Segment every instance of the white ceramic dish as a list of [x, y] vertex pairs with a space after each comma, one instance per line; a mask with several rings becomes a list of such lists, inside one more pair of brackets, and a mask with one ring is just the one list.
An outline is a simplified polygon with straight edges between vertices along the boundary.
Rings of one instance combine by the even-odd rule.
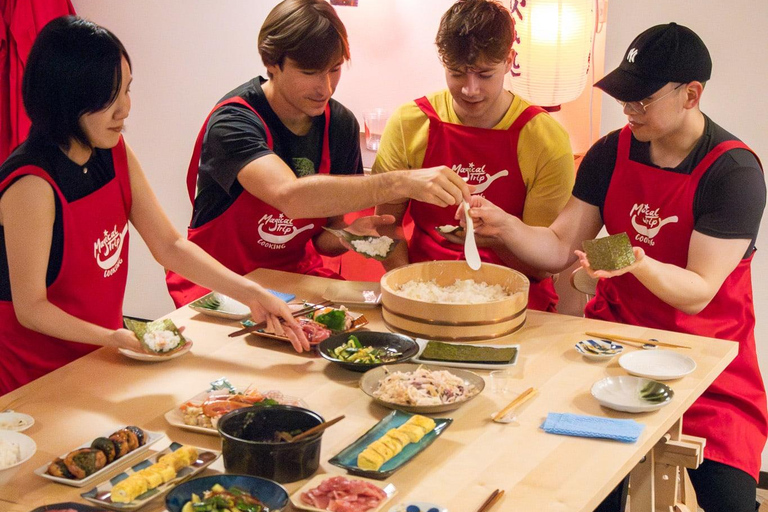
[[619, 365], [632, 375], [658, 380], [666, 380], [677, 379], [689, 374], [696, 369], [696, 364], [694, 360], [688, 356], [669, 350], [654, 350], [652, 351], [637, 351], [623, 355], [619, 359]]
[[12, 468], [20, 465], [30, 459], [36, 452], [37, 447], [35, 441], [30, 437], [24, 434], [18, 432], [6, 430], [0, 430], [0, 439], [17, 445], [19, 448], [19, 460], [11, 465], [4, 467], [0, 467], [0, 471]]
[[249, 317], [251, 313], [249, 308], [244, 304], [232, 298], [217, 292], [212, 292], [190, 303], [188, 306], [195, 311], [210, 316], [235, 320], [242, 320]]
[[189, 352], [192, 347], [193, 343], [191, 340], [187, 339], [184, 345], [180, 349], [173, 351], [168, 355], [158, 354], [141, 353], [122, 348], [117, 349], [119, 352], [129, 358], [140, 361], [147, 362], [162, 362], [177, 358]]
[[415, 502], [405, 502], [390, 508], [388, 512], [448, 512], [448, 509], [437, 504], [426, 502]]
[[32, 416], [26, 414], [13, 411], [6, 411], [4, 412], [0, 412], [0, 430], [3, 430], [19, 432], [26, 430], [36, 423]]
[[619, 344], [605, 340], [599, 339], [588, 339], [577, 342], [574, 346], [575, 350], [587, 359], [597, 361], [603, 361], [611, 359], [623, 351], [623, 346]]
[[[148, 431], [144, 430], [147, 437], [147, 443], [139, 447], [120, 458], [108, 464], [98, 471], [82, 479], [70, 479], [54, 476], [47, 473], [47, 469], [53, 461], [50, 461], [34, 470], [34, 473], [44, 478], [67, 485], [77, 487], [82, 487], [90, 485], [101, 480], [105, 474], [128, 463], [136, 460], [148, 450], [150, 446], [164, 437], [164, 433]], [[93, 439], [71, 450], [90, 447]], [[107, 437], [122, 427], [117, 427], [108, 432], [103, 433], [101, 437]], [[64, 458], [69, 452], [61, 454], [59, 458]]]
[[[179, 406], [172, 409], [165, 413], [164, 417], [170, 425], [186, 430], [209, 435], [219, 436], [217, 428], [192, 425], [184, 423], [184, 415]], [[285, 395], [277, 391], [266, 391], [262, 393], [268, 398], [278, 396], [280, 397], [275, 399], [280, 403], [286, 405], [295, 405], [301, 407], [308, 408], [307, 404], [299, 398]], [[211, 392], [201, 392], [183, 403], [198, 401], [202, 403]], [[217, 391], [222, 394], [227, 394], [226, 389]]]
[[474, 347], [509, 348], [516, 348], [517, 352], [514, 358], [508, 363], [497, 364], [487, 363], [475, 363], [463, 362], [441, 361], [422, 359], [420, 357], [429, 340], [418, 338], [414, 341], [419, 345], [419, 351], [417, 355], [411, 358], [411, 362], [439, 366], [461, 368], [472, 369], [495, 370], [510, 368], [516, 365], [520, 350], [520, 344], [512, 345], [476, 344], [471, 344]]
[[367, 482], [381, 489], [386, 493], [387, 497], [383, 499], [377, 507], [369, 509], [365, 512], [379, 512], [389, 500], [397, 493], [397, 489], [393, 484], [383, 481], [379, 481], [358, 476], [326, 474], [318, 474], [313, 477], [302, 487], [291, 495], [290, 500], [294, 508], [317, 512], [326, 512], [327, 509], [321, 509], [304, 503], [301, 499], [301, 494], [319, 486], [324, 480], [338, 476], [342, 476], [349, 480], [358, 480]]
[[591, 394], [602, 406], [620, 411], [634, 413], [654, 411], [668, 404], [674, 396], [674, 391], [665, 384], [645, 378], [629, 376], [616, 376], [604, 378], [592, 385]]
[[327, 287], [322, 296], [323, 299], [328, 300], [335, 304], [341, 304], [357, 308], [366, 307], [375, 307], [380, 304], [381, 298], [380, 284], [376, 282], [335, 281]]

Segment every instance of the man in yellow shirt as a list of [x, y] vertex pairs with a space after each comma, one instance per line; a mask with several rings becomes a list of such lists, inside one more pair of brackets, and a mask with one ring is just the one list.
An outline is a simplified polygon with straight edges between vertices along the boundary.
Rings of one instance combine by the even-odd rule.
[[[479, 194], [527, 224], [548, 227], [568, 201], [574, 181], [573, 157], [567, 132], [540, 108], [532, 106], [503, 87], [504, 79], [511, 67], [513, 58], [514, 22], [508, 10], [494, 0], [462, 0], [454, 4], [442, 17], [436, 40], [439, 54], [445, 69], [447, 89], [405, 104], [396, 110], [386, 126], [373, 168], [373, 174], [400, 169], [416, 169], [436, 165], [447, 165], [474, 187], [473, 194]], [[442, 234], [437, 227], [456, 223], [454, 219], [455, 207], [439, 207], [413, 200], [377, 206], [376, 214], [394, 214], [397, 225], [402, 225], [407, 209], [414, 222], [414, 229], [406, 247], [403, 243], [384, 264], [388, 270], [411, 262], [462, 259], [463, 241], [461, 234]], [[557, 296], [550, 276], [523, 264], [502, 245], [489, 238], [479, 237], [477, 243], [482, 261], [510, 266], [526, 274], [531, 280], [529, 308], [554, 311]]]

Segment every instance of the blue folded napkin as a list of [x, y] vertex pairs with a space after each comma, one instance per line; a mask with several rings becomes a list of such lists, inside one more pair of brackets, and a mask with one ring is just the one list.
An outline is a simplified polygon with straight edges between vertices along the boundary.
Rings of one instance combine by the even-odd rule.
[[604, 438], [631, 443], [636, 442], [643, 430], [644, 425], [633, 420], [623, 419], [615, 419], [600, 417], [562, 413], [549, 413], [541, 428], [548, 433], [581, 437]]
[[290, 302], [292, 300], [296, 297], [295, 294], [292, 294], [280, 292], [274, 290], [268, 289], [269, 292], [282, 300], [286, 302]]

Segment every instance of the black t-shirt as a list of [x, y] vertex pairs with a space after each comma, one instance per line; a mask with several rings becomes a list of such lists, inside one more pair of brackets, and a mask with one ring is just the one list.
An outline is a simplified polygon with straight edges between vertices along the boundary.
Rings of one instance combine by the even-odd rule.
[[[191, 227], [198, 227], [222, 214], [244, 191], [237, 179], [237, 175], [247, 164], [267, 154], [276, 154], [292, 169], [297, 177], [315, 174], [320, 165], [325, 123], [324, 115], [314, 117], [309, 132], [302, 136], [296, 135], [285, 126], [270, 106], [260, 85], [267, 81], [260, 76], [227, 93], [222, 100], [238, 96], [246, 100], [262, 117], [264, 123], [247, 107], [235, 104], [223, 106], [215, 111], [209, 119], [202, 149], [197, 183], [198, 191], [194, 206]], [[329, 136], [331, 174], [343, 175], [363, 173], [359, 140], [359, 125], [354, 115], [340, 103], [331, 98]], [[273, 151], [267, 146], [265, 122], [273, 138]]]
[[[84, 165], [77, 164], [68, 158], [58, 146], [38, 140], [33, 136], [18, 147], [0, 167], [0, 182], [20, 167], [31, 165], [41, 168], [49, 174], [62, 192], [66, 200], [70, 203], [89, 195], [110, 182], [115, 176], [115, 172], [111, 149], [95, 149], [89, 161]], [[60, 270], [63, 254], [64, 236], [61, 205], [58, 195], [54, 192], [56, 213], [54, 222], [51, 247], [46, 278], [46, 286], [50, 286], [55, 280]], [[0, 301], [11, 301], [11, 290], [5, 241], [4, 228], [0, 225]]]
[[[724, 239], [752, 239], [745, 256], [752, 254], [766, 200], [766, 188], [763, 173], [755, 156], [747, 150], [736, 149], [727, 152], [715, 161], [701, 179], [695, 193], [693, 205], [694, 229], [698, 232], [712, 237]], [[619, 131], [617, 130], [602, 138], [590, 148], [579, 167], [573, 191], [575, 197], [599, 208], [602, 217], [605, 198], [609, 187], [618, 152]], [[676, 168], [664, 170], [690, 175], [695, 168], [711, 150], [721, 142], [738, 139], [705, 116], [705, 129], [703, 135], [689, 155]], [[651, 163], [650, 144], [638, 141], [632, 136], [629, 159], [653, 167], [658, 167]]]

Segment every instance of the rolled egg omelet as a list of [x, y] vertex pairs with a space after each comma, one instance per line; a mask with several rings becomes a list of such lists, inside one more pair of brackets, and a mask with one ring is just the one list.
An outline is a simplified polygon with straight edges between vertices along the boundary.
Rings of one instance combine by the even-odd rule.
[[433, 430], [436, 424], [431, 418], [419, 415], [413, 415], [407, 422], [395, 429], [391, 429], [385, 434], [370, 444], [358, 455], [357, 464], [360, 469], [377, 471], [390, 459], [402, 451], [405, 446], [410, 443], [415, 443], [421, 440], [425, 434]]

